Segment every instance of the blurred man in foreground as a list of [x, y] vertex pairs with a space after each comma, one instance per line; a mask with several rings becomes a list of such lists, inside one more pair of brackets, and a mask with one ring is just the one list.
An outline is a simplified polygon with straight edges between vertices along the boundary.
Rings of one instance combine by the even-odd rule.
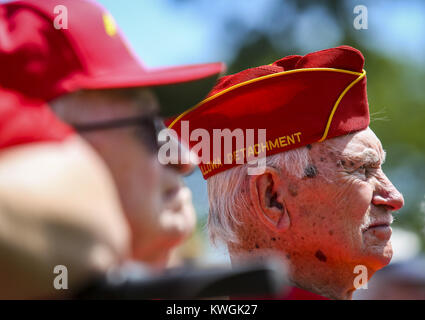
[[[301, 56], [290, 56], [268, 65], [245, 70], [237, 74], [223, 77], [205, 101], [177, 118], [169, 127], [179, 133], [185, 120], [190, 126], [191, 131], [204, 129], [211, 137], [216, 129], [230, 129], [237, 142], [229, 151], [216, 155], [211, 144], [210, 159], [202, 159], [200, 167], [207, 180], [210, 206], [209, 231], [213, 240], [220, 239], [226, 243], [233, 262], [249, 257], [277, 253], [289, 264], [293, 285], [309, 292], [291, 295], [291, 297], [350, 299], [354, 290], [372, 276], [374, 272], [388, 264], [392, 256], [391, 235], [392, 212], [403, 207], [403, 197], [383, 173], [381, 166], [385, 159], [385, 153], [379, 140], [369, 127], [369, 116], [363, 55], [357, 50], [346, 45]], [[244, 134], [251, 130], [266, 129], [266, 139], [260, 142], [260, 133], [256, 140], [241, 147], [237, 140], [244, 142]], [[250, 174], [250, 161], [260, 164], [264, 160], [261, 170]], [[196, 146], [194, 141], [186, 141], [192, 148]], [[357, 281], [359, 274], [363, 275], [363, 281]]]
[[[122, 214], [117, 193], [110, 175], [103, 163], [85, 142], [74, 133], [72, 129], [57, 120], [47, 105], [26, 99], [15, 92], [0, 89], [0, 96], [0, 285], [0, 298], [14, 299], [41, 298], [68, 296], [77, 289], [112, 267], [121, 263], [127, 257], [129, 248], [129, 232], [127, 224]], [[58, 291], [53, 287], [54, 267], [62, 264], [67, 267], [70, 290]]]
[[195, 214], [192, 204], [190, 191], [183, 183], [179, 175], [191, 172], [192, 165], [163, 167], [158, 161], [157, 156], [158, 146], [156, 140], [157, 132], [162, 128], [161, 121], [156, 115], [159, 105], [152, 92], [147, 89], [135, 92], [128, 92], [124, 90], [83, 91], [55, 100], [52, 105], [56, 113], [65, 121], [72, 124], [104, 160], [113, 176], [121, 198], [121, 202], [133, 235], [132, 252], [133, 258], [160, 268], [165, 266], [173, 248], [192, 232], [195, 225]]
[[[61, 118], [75, 127], [94, 148], [106, 164], [118, 189], [122, 209], [130, 230], [130, 254], [127, 258], [140, 260], [153, 266], [164, 267], [171, 250], [191, 232], [195, 224], [195, 217], [189, 191], [182, 183], [180, 176], [192, 170], [192, 164], [163, 166], [157, 162], [157, 132], [162, 128], [162, 118], [177, 114], [178, 110], [191, 105], [204, 97], [223, 68], [221, 63], [165, 68], [154, 70], [144, 68], [127, 47], [112, 17], [94, 2], [81, 0], [55, 1], [28, 1], [10, 2], [1, 6], [1, 25], [2, 31], [0, 59], [1, 66], [0, 85], [8, 90], [13, 90], [34, 100], [50, 102]], [[57, 6], [67, 8], [67, 25], [57, 28]], [[97, 219], [105, 219], [100, 212]]]

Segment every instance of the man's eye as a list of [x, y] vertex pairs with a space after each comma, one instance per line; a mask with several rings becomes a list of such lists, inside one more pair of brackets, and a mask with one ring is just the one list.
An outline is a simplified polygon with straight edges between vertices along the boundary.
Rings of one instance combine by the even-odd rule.
[[376, 170], [379, 169], [379, 166], [371, 165], [361, 165], [357, 170], [360, 174], [365, 175], [367, 177], [373, 175]]
[[370, 176], [369, 167], [367, 165], [363, 165], [361, 166], [354, 170], [354, 171], [356, 174], [361, 176], [365, 178], [368, 178], [369, 174]]
[[158, 149], [158, 143], [156, 133], [154, 129], [150, 128], [138, 127], [135, 132], [137, 137], [142, 144], [151, 152], [155, 153]]

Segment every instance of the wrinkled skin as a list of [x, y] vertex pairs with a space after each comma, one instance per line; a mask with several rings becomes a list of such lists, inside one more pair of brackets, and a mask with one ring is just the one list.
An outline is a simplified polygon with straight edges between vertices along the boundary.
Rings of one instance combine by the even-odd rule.
[[[302, 180], [280, 170], [268, 169], [264, 175], [251, 178], [255, 183], [251, 185], [251, 201], [261, 219], [248, 219], [244, 229], [239, 230], [239, 237], [242, 241], [242, 246], [229, 246], [230, 253], [234, 256], [244, 253], [259, 254], [267, 248], [280, 251], [291, 268], [291, 276], [294, 283], [300, 287], [336, 299], [350, 299], [354, 288], [354, 279], [357, 275], [353, 269], [358, 265], [366, 266], [369, 279], [374, 272], [388, 264], [392, 256], [392, 249], [390, 240], [391, 232], [392, 212], [400, 209], [403, 205], [403, 197], [387, 178], [381, 166], [386, 156], [379, 140], [369, 128], [366, 130], [307, 146], [312, 161], [305, 169], [305, 174]], [[262, 215], [266, 215], [271, 222], [265, 227]], [[379, 227], [372, 227], [377, 224], [383, 225]]]
[[[82, 135], [98, 153], [105, 162], [113, 177], [119, 193], [122, 206], [131, 229], [133, 258], [146, 262], [155, 267], [164, 267], [173, 248], [183, 240], [194, 229], [196, 218], [191, 199], [191, 192], [182, 182], [181, 175], [192, 169], [192, 165], [182, 166], [165, 166], [160, 164], [157, 157], [157, 150], [152, 150], [140, 136], [142, 128], [135, 126], [128, 127], [83, 133]], [[155, 113], [159, 107], [155, 96], [150, 91], [146, 90], [136, 100], [123, 96], [111, 96], [100, 91], [96, 92], [83, 92], [67, 98], [54, 104], [54, 109], [66, 122], [84, 124], [133, 117]]]

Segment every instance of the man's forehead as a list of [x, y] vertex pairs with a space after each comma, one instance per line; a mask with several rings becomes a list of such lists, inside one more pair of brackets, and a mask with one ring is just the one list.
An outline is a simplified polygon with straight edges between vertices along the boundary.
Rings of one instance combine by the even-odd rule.
[[383, 150], [381, 142], [371, 129], [367, 127], [367, 129], [353, 134], [352, 137], [345, 146], [342, 151], [341, 154], [346, 157], [355, 160], [360, 160], [370, 162], [384, 162], [386, 155], [384, 150]]
[[133, 88], [131, 89], [93, 90], [83, 90], [59, 97], [55, 100], [50, 102], [56, 113], [68, 122], [73, 123], [84, 123], [106, 121], [110, 121], [115, 119], [154, 115], [159, 114], [159, 105], [155, 95], [149, 88]]
[[86, 117], [95, 118], [94, 120], [110, 120], [116, 118], [123, 118], [144, 115], [157, 114], [159, 110], [159, 105], [156, 97], [152, 90], [145, 88], [128, 88], [123, 89], [101, 90], [87, 91], [83, 94], [81, 103], [87, 103], [92, 105], [86, 106], [87, 112]]
[[[137, 109], [137, 111], [142, 112], [145, 114], [159, 112], [159, 107], [158, 100], [155, 94], [151, 89], [147, 88], [124, 88], [120, 89], [106, 90], [103, 95], [104, 100], [117, 100], [124, 105], [131, 106]], [[102, 94], [102, 91], [98, 91], [98, 93]]]

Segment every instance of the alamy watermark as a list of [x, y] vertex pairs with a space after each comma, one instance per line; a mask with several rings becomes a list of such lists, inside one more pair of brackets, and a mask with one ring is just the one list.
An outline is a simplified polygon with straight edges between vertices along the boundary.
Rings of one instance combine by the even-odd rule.
[[63, 29], [68, 29], [68, 10], [66, 6], [62, 5], [57, 5], [56, 7], [55, 5], [53, 12], [55, 15], [55, 17], [53, 22], [54, 28], [58, 30]]
[[[202, 128], [198, 128], [190, 132], [189, 121], [181, 121], [180, 131], [179, 135], [174, 129], [164, 129], [158, 133], [158, 140], [161, 144], [158, 154], [158, 159], [160, 163], [164, 165], [171, 164], [187, 164], [191, 163], [199, 165], [204, 175], [215, 170], [220, 169], [223, 165], [240, 164], [248, 163], [248, 175], [258, 175], [264, 173], [266, 166], [266, 157], [268, 153], [279, 150], [298, 145], [302, 142], [302, 132], [294, 132], [267, 140], [266, 129], [246, 129], [236, 128], [232, 130], [227, 128], [223, 129], [213, 129], [212, 132]], [[183, 144], [191, 143], [191, 151], [184, 153], [179, 151], [180, 149], [176, 141], [181, 140]]]
[[[246, 161], [250, 166], [248, 169], [248, 175], [257, 175], [265, 172], [265, 154], [259, 146], [266, 144], [266, 129], [244, 129], [237, 128], [232, 131], [229, 129], [213, 129], [212, 136], [208, 130], [202, 128], [198, 128], [190, 132], [189, 121], [181, 121], [180, 134], [172, 129], [165, 129], [160, 132], [157, 139], [162, 143], [158, 153], [158, 159], [161, 164], [186, 164], [190, 163], [206, 165], [220, 166], [224, 164], [244, 164]], [[180, 139], [183, 143], [196, 142], [191, 148], [191, 151], [185, 156], [179, 152], [179, 148], [174, 140]], [[241, 153], [236, 153], [235, 150], [241, 150]]]
[[353, 25], [356, 30], [368, 29], [368, 10], [366, 6], [364, 5], [356, 5], [353, 10], [353, 13], [356, 15], [353, 22]]
[[368, 280], [368, 270], [366, 266], [362, 265], [356, 265], [353, 271], [354, 274], [358, 274], [354, 279], [354, 280], [353, 284], [355, 289], [368, 289], [368, 284], [367, 286]]
[[53, 287], [57, 290], [67, 290], [68, 288], [68, 270], [66, 266], [62, 265], [56, 265], [53, 270], [53, 274], [57, 274], [58, 275], [54, 277], [53, 283]]

